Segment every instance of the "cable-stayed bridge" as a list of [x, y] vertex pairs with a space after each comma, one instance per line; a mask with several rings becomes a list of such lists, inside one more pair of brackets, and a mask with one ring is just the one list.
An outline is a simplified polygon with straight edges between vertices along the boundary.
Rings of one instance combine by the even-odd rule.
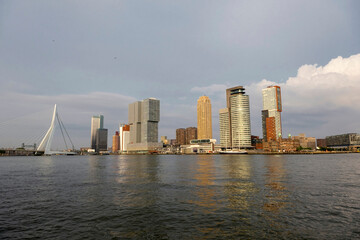
[[[39, 135], [33, 133], [39, 133], [34, 129], [31, 130], [30, 126], [35, 125], [41, 121], [43, 124], [43, 118], [40, 113], [31, 114], [6, 121], [0, 123], [0, 135], [2, 142], [0, 148], [4, 149], [4, 141], [14, 141], [14, 137], [17, 142], [17, 149], [28, 149], [28, 151], [32, 151], [39, 156], [43, 154], [48, 155], [60, 154], [67, 155], [75, 155], [74, 145], [67, 130], [66, 129], [58, 113], [56, 104], [55, 104], [50, 125], [46, 132], [43, 132]], [[30, 133], [30, 136], [26, 136], [26, 133]], [[62, 151], [58, 149], [62, 147]], [[54, 137], [57, 140], [54, 142]], [[6, 136], [10, 136], [7, 139]]]

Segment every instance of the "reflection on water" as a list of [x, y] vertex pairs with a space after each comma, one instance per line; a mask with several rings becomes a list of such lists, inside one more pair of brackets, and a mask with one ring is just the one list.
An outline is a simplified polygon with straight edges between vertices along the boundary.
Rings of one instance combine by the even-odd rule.
[[229, 180], [225, 186], [225, 193], [228, 197], [230, 206], [231, 208], [241, 212], [242, 211], [249, 209], [251, 202], [249, 201], [257, 190], [255, 184], [251, 179], [252, 173], [251, 164], [249, 160], [248, 156], [230, 156], [226, 159], [227, 163], [226, 167], [228, 172]]
[[160, 190], [159, 181], [159, 162], [157, 156], [152, 156], [144, 155], [142, 156], [118, 156], [115, 178], [118, 186], [115, 190], [114, 203], [122, 209], [122, 222], [126, 223], [125, 227], [121, 227], [116, 231], [112, 231], [110, 236], [120, 238], [157, 238], [166, 235], [165, 230], [158, 231], [154, 236], [148, 228], [157, 222], [162, 211], [159, 207]]
[[223, 156], [219, 155], [169, 156], [151, 156], [145, 155], [129, 156], [75, 156], [29, 157], [25, 158], [9, 157], [0, 158], [0, 239], [22, 239], [26, 238], [57, 239], [208, 239], [359, 239], [359, 214], [360, 179], [358, 175], [359, 163], [359, 155], [348, 155], [316, 156]]
[[266, 162], [266, 166], [267, 172], [265, 175], [266, 183], [265, 185], [268, 190], [268, 194], [266, 196], [267, 202], [263, 205], [264, 210], [276, 213], [282, 209], [286, 205], [288, 196], [286, 187], [285, 183], [287, 180], [286, 178], [287, 174], [285, 169], [283, 165], [284, 165], [283, 159], [278, 159], [280, 158], [275, 156], [271, 156]]
[[214, 162], [213, 158], [206, 156], [201, 156], [196, 160], [197, 166], [196, 172], [193, 178], [197, 181], [196, 184], [196, 189], [195, 193], [197, 197], [197, 200], [191, 202], [197, 205], [203, 207], [200, 209], [206, 213], [211, 213], [215, 211], [216, 206], [216, 202], [214, 199], [215, 191], [213, 187], [215, 175], [214, 170]]
[[41, 159], [41, 164], [39, 164], [39, 169], [38, 167], [37, 174], [38, 174], [42, 176], [47, 176], [52, 174], [53, 172], [53, 168], [54, 166], [52, 158], [48, 156], [43, 156], [45, 157]]
[[158, 160], [155, 155], [155, 157], [145, 155], [140, 158], [135, 156], [131, 156], [132, 158], [121, 156], [120, 155], [117, 162], [118, 168], [116, 180], [120, 185], [120, 189], [122, 198], [117, 198], [116, 200], [118, 205], [129, 207], [140, 207], [144, 208], [155, 204], [158, 197], [158, 185], [155, 184], [159, 182], [158, 172], [159, 166]]
[[[214, 160], [212, 156], [202, 155], [197, 158], [196, 162], [197, 166], [196, 171], [193, 178], [196, 180], [196, 186], [194, 194], [198, 198], [189, 202], [195, 204], [198, 211], [201, 211], [204, 216], [210, 216], [215, 213], [218, 207], [215, 198], [216, 192], [214, 184], [215, 175]], [[218, 225], [213, 223], [208, 225], [202, 226], [197, 226], [196, 229], [204, 235], [206, 235], [209, 237], [215, 236], [220, 229], [213, 225]]]
[[293, 238], [295, 235], [288, 223], [282, 219], [286, 212], [286, 216], [290, 216], [292, 214], [289, 210], [288, 202], [289, 194], [286, 183], [288, 182], [286, 169], [284, 165], [286, 160], [281, 156], [267, 156], [265, 159], [265, 192], [263, 208], [264, 212], [263, 212], [262, 216], [266, 221], [269, 226], [271, 226], [271, 232], [281, 232], [281, 235], [285, 238]]

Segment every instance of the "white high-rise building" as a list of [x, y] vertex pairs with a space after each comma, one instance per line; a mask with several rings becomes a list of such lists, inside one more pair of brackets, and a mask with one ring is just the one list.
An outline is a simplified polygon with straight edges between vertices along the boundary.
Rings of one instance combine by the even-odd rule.
[[245, 89], [241, 86], [237, 86], [226, 90], [227, 109], [221, 109], [219, 113], [220, 123], [220, 143], [223, 148], [231, 148], [236, 149], [251, 148], [251, 136], [250, 119], [250, 115], [249, 96], [245, 94]]
[[276, 140], [282, 137], [281, 115], [282, 109], [281, 94], [281, 90], [279, 86], [270, 86], [262, 90], [263, 102], [262, 118], [263, 138], [265, 141], [272, 140]]
[[249, 96], [245, 94], [245, 88], [240, 86], [234, 88], [228, 89], [230, 93], [229, 97], [230, 111], [230, 120], [232, 140], [232, 148], [247, 148], [251, 147], [251, 138], [250, 119], [250, 115]]
[[230, 123], [229, 108], [219, 109], [219, 119], [220, 137], [220, 144], [222, 148], [227, 148], [225, 149], [231, 148], [231, 138]]

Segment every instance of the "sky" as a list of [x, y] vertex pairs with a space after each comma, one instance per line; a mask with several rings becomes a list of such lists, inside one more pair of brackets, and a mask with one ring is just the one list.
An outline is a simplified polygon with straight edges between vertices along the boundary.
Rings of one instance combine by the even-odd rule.
[[59, 1], [37, 0], [22, 1], [0, 0], [0, 148], [19, 146], [22, 142], [31, 143], [40, 139], [50, 124], [53, 105], [57, 104], [60, 116], [77, 148], [90, 146], [91, 115], [104, 114], [105, 127], [109, 129], [109, 146], [111, 146], [110, 138], [118, 128], [119, 123], [127, 123], [127, 104], [153, 96], [160, 100], [161, 108], [159, 128], [159, 138], [164, 135], [175, 139], [175, 130], [197, 125], [196, 107], [197, 99], [203, 95], [209, 96], [212, 106], [213, 136], [219, 140], [218, 110], [226, 106], [225, 89], [239, 85], [244, 86], [250, 98], [252, 135], [261, 136], [262, 89], [270, 85], [279, 85], [282, 89], [283, 110], [282, 115], [283, 135], [304, 133], [308, 136], [319, 138], [331, 135], [360, 131], [360, 110], [358, 106], [360, 95], [360, 1], [333, 1], [329, 0], [297, 1], [226, 1], [199, 0], [195, 1], [125, 1], [65, 0]]

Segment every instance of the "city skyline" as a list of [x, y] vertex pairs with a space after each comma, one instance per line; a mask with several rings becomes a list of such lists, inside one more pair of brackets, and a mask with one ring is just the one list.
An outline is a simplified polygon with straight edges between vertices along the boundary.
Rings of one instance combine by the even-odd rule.
[[[291, 1], [271, 1], [263, 2], [231, 1], [217, 2], [213, 1], [183, 2], [143, 2], [123, 1], [118, 3], [106, 1], [100, 3], [80, 1], [75, 4], [67, 1], [53, 2], [35, 0], [30, 2], [16, 1], [4, 1], [0, 3], [1, 14], [0, 69], [0, 111], [0, 132], [5, 138], [0, 139], [0, 146], [17, 147], [24, 136], [38, 136], [48, 127], [53, 104], [57, 103], [64, 122], [77, 147], [89, 145], [89, 118], [95, 114], [105, 115], [110, 137], [117, 129], [119, 122], [127, 123], [127, 110], [128, 104], [148, 96], [153, 96], [162, 101], [162, 120], [159, 124], [159, 134], [175, 139], [175, 129], [182, 126], [196, 126], [196, 99], [204, 94], [210, 97], [212, 105], [213, 138], [219, 140], [218, 110], [224, 108], [224, 90], [230, 87], [241, 85], [245, 87], [250, 98], [251, 131], [253, 135], [262, 136], [261, 119], [262, 102], [261, 89], [271, 85], [281, 86], [283, 105], [282, 121], [283, 136], [304, 134], [318, 138], [348, 132], [360, 132], [359, 124], [352, 120], [360, 118], [360, 113], [353, 103], [359, 101], [360, 81], [359, 65], [360, 61], [360, 31], [358, 27], [360, 2], [356, 1]], [[47, 109], [49, 113], [37, 114], [20, 123], [19, 117], [37, 113]]]

